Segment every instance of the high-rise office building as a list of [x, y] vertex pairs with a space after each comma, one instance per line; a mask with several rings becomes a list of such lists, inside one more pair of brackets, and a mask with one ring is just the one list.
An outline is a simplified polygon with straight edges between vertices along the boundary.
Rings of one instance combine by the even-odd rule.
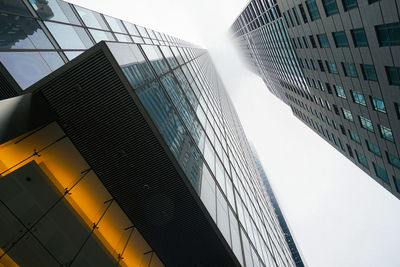
[[291, 267], [295, 265], [264, 188], [238, 117], [206, 50], [165, 34], [58, 0], [0, 0], [0, 96], [0, 266], [219, 266], [280, 266]]
[[294, 236], [291, 232], [289, 226], [286, 221], [282, 211], [276, 198], [261, 162], [254, 146], [251, 143], [251, 147], [253, 151], [254, 158], [256, 165], [266, 189], [267, 194], [269, 197], [272, 206], [278, 219], [280, 225], [291, 253], [293, 260], [297, 267], [302, 267], [306, 266], [304, 258], [296, 244]]
[[262, 78], [271, 92], [292, 108], [293, 114], [395, 196], [400, 199], [400, 46], [400, 29], [398, 0], [296, 0], [251, 0], [233, 24], [231, 30], [253, 71]]

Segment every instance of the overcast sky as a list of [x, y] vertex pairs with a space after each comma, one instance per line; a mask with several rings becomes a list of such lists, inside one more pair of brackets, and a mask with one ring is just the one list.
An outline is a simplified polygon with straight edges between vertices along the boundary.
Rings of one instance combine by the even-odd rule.
[[231, 95], [248, 137], [255, 146], [284, 213], [305, 259], [309, 267], [400, 267], [400, 202], [352, 163], [291, 114], [290, 108], [269, 93], [261, 79], [247, 71], [231, 42], [226, 36], [229, 27], [248, 2], [247, 0], [112, 0], [69, 0], [71, 2], [169, 34], [200, 45], [208, 49], [211, 54], [228, 91]]

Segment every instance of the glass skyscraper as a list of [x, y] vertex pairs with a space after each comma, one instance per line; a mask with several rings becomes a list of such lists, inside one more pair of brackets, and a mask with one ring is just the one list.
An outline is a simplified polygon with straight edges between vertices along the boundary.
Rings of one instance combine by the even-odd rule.
[[234, 108], [206, 50], [174, 37], [59, 0], [1, 0], [0, 5], [0, 62], [0, 265], [11, 266], [276, 266], [294, 267], [294, 262], [266, 192], [247, 140]]
[[329, 0], [316, 1], [312, 0], [293, 1], [283, 0], [251, 0], [233, 24], [231, 30], [252, 70], [262, 78], [270, 91], [288, 105], [292, 110], [294, 115], [395, 196], [400, 199], [400, 112], [400, 93], [399, 89], [400, 65], [400, 22], [396, 0], [353, 0], [349, 1]]

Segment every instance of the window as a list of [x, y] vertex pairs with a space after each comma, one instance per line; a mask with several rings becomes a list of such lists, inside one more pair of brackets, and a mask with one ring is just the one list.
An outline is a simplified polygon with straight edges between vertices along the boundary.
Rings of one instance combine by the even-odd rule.
[[302, 4], [299, 4], [299, 9], [304, 22], [305, 23], [309, 22], [308, 21], [304, 8]]
[[294, 8], [292, 8], [293, 12], [297, 25], [300, 25], [301, 23], [300, 18], [298, 14], [297, 10], [294, 6]]
[[354, 121], [353, 116], [351, 112], [352, 111], [350, 111], [346, 109], [342, 108], [342, 111], [345, 118], [346, 119], [352, 122]]
[[375, 70], [374, 65], [368, 64], [361, 64], [361, 68], [362, 70], [363, 76], [365, 80], [376, 81], [378, 80]]
[[358, 143], [362, 143], [361, 142], [360, 138], [358, 134], [350, 130], [348, 130], [350, 135], [351, 139]]
[[306, 38], [304, 36], [302, 37], [305, 48], [309, 48], [308, 42]]
[[324, 7], [325, 12], [327, 17], [335, 14], [339, 13], [338, 8], [336, 2], [336, 0], [322, 0], [322, 3]]
[[366, 139], [366, 143], [369, 151], [375, 154], [380, 157], [381, 157], [381, 152], [379, 147], [371, 142], [367, 140]]
[[331, 94], [332, 94], [332, 90], [330, 84], [329, 83], [325, 83], [327, 90], [328, 93]]
[[355, 29], [351, 30], [351, 34], [353, 39], [354, 45], [356, 47], [366, 47], [368, 46], [367, 39], [365, 32], [363, 28], [357, 28], [359, 29]]
[[309, 37], [311, 44], [313, 48], [317, 48], [317, 46], [314, 38], [311, 34]]
[[399, 192], [400, 194], [400, 179], [398, 178], [393, 176], [393, 177], [395, 184], [397, 192]]
[[316, 65], [314, 60], [312, 59], [310, 59], [310, 61], [312, 65], [313, 70], [316, 70]]
[[380, 46], [395, 46], [400, 45], [400, 23], [393, 23], [389, 24], [386, 24], [375, 26], [375, 28]]
[[344, 90], [342, 86], [335, 85], [336, 95], [339, 97], [346, 99], [346, 95]]
[[320, 15], [318, 9], [318, 8], [314, 0], [307, 0], [306, 2], [307, 6], [310, 16], [310, 17], [312, 21], [319, 19], [320, 19]]
[[340, 127], [342, 134], [346, 136], [346, 132], [344, 126], [340, 124]]
[[329, 42], [327, 37], [326, 34], [318, 34], [317, 36], [319, 43], [320, 47], [323, 48], [329, 48], [330, 46], [329, 47]]
[[378, 165], [374, 163], [373, 162], [373, 166], [376, 174], [378, 178], [382, 179], [385, 183], [390, 184], [386, 170], [381, 167]]
[[322, 60], [318, 60], [318, 64], [321, 71], [321, 72], [325, 72], [325, 71]]
[[339, 111], [337, 106], [334, 104], [333, 103], [333, 107], [336, 115], [339, 115]]
[[371, 97], [371, 101], [373, 105], [374, 109], [375, 110], [385, 113], [386, 113], [385, 105], [383, 99], [381, 98], [376, 97], [372, 96]]
[[360, 122], [362, 127], [367, 130], [373, 132], [374, 132], [372, 121], [364, 117], [360, 116], [359, 115]]
[[337, 67], [335, 62], [326, 61], [327, 68], [329, 73], [335, 74], [339, 74], [338, 73]]
[[386, 70], [390, 86], [391, 85], [400, 85], [400, 67], [386, 67]]
[[391, 129], [382, 125], [379, 125], [380, 131], [382, 138], [384, 138], [385, 139], [393, 142], [394, 140], [393, 134]]
[[348, 77], [352, 77], [356, 78], [358, 77], [355, 65], [354, 64], [354, 63], [343, 62], [342, 65], [343, 68], [346, 76]]
[[50, 22], [45, 22], [47, 27], [62, 49], [85, 49], [89, 48], [94, 45], [86, 32], [83, 27], [78, 27], [62, 24]]
[[393, 155], [388, 152], [386, 152], [387, 157], [390, 164], [391, 164], [397, 168], [399, 168], [400, 170], [400, 159], [397, 157]]
[[351, 93], [352, 93], [353, 101], [358, 104], [365, 106], [366, 106], [366, 102], [364, 97], [362, 93], [357, 91], [352, 90]]
[[358, 7], [357, 2], [357, 0], [342, 0], [344, 9], [346, 11], [350, 10], [354, 8], [357, 8]]
[[75, 6], [75, 8], [79, 14], [86, 26], [90, 27], [97, 28], [105, 30], [109, 30], [101, 15], [101, 14], [98, 13], [88, 9], [77, 6]]
[[290, 25], [285, 12], [283, 12], [283, 15], [288, 28], [290, 28], [291, 25]]
[[344, 145], [341, 140], [342, 139], [338, 138], [339, 143], [342, 150], [345, 151], [345, 149]]
[[302, 40], [299, 36], [297, 39], [299, 47], [302, 48], [303, 48]]
[[334, 32], [332, 33], [335, 43], [336, 47], [347, 47], [349, 46], [348, 42], [347, 37], [344, 31], [340, 31], [338, 32]]
[[362, 154], [355, 150], [355, 151], [357, 158], [358, 162], [368, 169], [369, 168], [367, 159], [364, 154]]
[[289, 9], [287, 12], [289, 16], [290, 21], [292, 26], [295, 26], [294, 20], [292, 15]]
[[333, 120], [332, 119], [332, 123], [335, 129], [337, 130], [338, 128], [337, 123]]

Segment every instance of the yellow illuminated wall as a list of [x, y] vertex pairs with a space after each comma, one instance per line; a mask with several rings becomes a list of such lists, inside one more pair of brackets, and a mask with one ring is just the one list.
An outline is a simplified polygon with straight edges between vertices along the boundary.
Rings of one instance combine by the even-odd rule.
[[[64, 193], [66, 188], [71, 188], [82, 175], [81, 172], [90, 168], [77, 150], [68, 138], [64, 138], [58, 142], [51, 144], [65, 135], [58, 124], [54, 122], [39, 131], [21, 136], [6, 143], [0, 145], [0, 172], [2, 177], [33, 160], [39, 165], [60, 192]], [[126, 215], [114, 201], [99, 224], [99, 229], [94, 232], [109, 252], [116, 260], [126, 245], [120, 266], [148, 266], [148, 257], [145, 253], [152, 250], [136, 229], [132, 233], [128, 243], [127, 242], [131, 229], [125, 230], [133, 224]], [[71, 194], [66, 196], [67, 200], [90, 228], [100, 217], [108, 205], [103, 203], [112, 198], [93, 171], [91, 171], [71, 190]], [[164, 266], [157, 256], [153, 254], [152, 266]], [[12, 266], [10, 258], [4, 257], [0, 261], [4, 266]], [[46, 146], [50, 147], [30, 158], [34, 153], [34, 149], [38, 151]]]

